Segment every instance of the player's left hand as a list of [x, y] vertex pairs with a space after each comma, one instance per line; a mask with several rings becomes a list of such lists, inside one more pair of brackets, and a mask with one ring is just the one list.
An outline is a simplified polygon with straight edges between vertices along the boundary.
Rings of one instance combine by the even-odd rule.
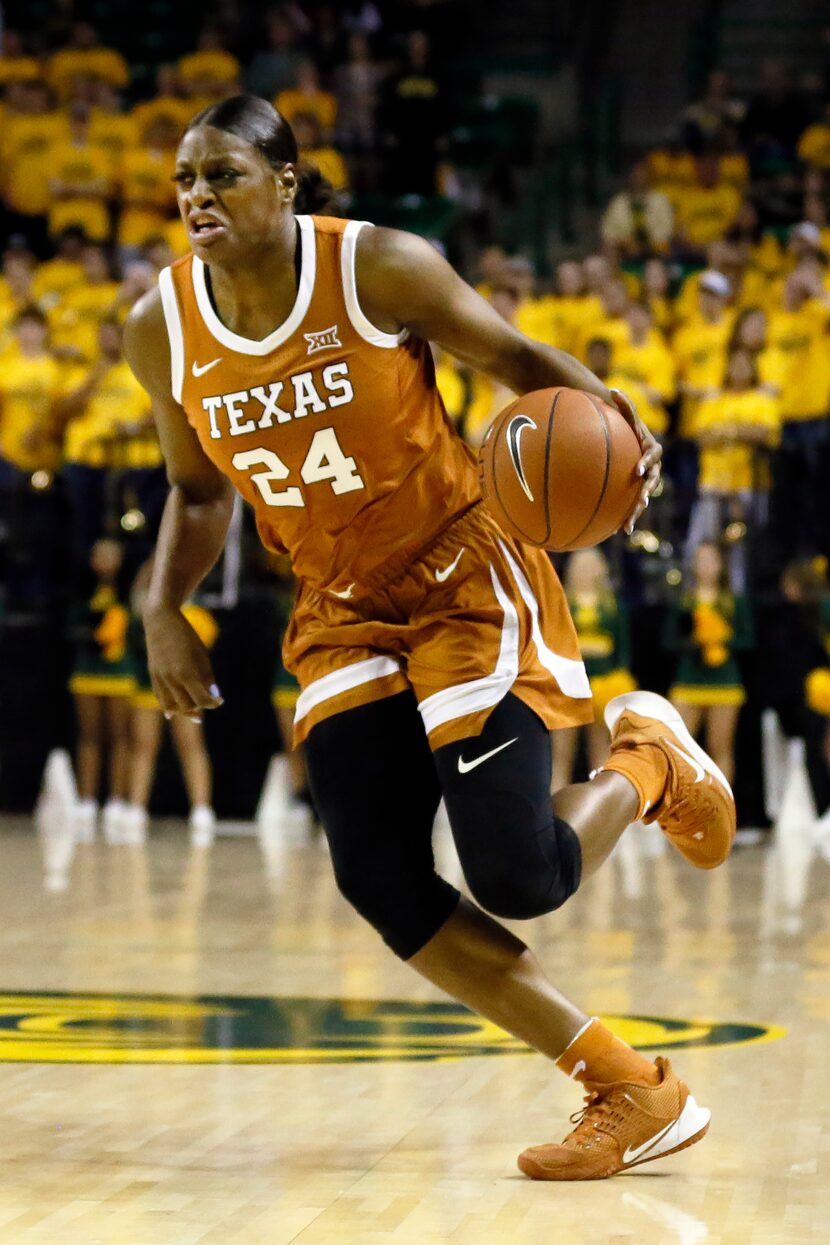
[[623, 526], [626, 533], [631, 534], [638, 519], [649, 503], [650, 497], [657, 487], [661, 478], [661, 470], [662, 448], [653, 435], [639, 417], [633, 404], [627, 396], [618, 389], [610, 389], [614, 404], [634, 431], [640, 445], [642, 454], [637, 467], [638, 474], [643, 477], [643, 484], [638, 502], [631, 514]]

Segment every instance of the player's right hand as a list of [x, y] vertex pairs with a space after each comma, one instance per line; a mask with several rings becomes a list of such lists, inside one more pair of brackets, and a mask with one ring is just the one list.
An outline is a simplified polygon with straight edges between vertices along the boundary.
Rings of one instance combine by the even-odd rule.
[[153, 689], [166, 716], [182, 714], [195, 721], [201, 721], [203, 712], [221, 705], [223, 700], [216, 684], [208, 650], [191, 625], [178, 609], [166, 608], [145, 611], [144, 620], [149, 668]]

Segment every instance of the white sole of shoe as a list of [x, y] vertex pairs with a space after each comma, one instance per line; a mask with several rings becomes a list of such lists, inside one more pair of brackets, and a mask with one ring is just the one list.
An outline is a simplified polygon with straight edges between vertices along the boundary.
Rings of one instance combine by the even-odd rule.
[[629, 1163], [625, 1164], [623, 1170], [627, 1170], [647, 1162], [676, 1153], [690, 1146], [702, 1138], [708, 1130], [711, 1118], [711, 1114], [709, 1110], [698, 1105], [690, 1093], [679, 1117], [659, 1139], [654, 1146]]
[[676, 708], [665, 698], [656, 693], [645, 691], [636, 691], [613, 698], [606, 707], [603, 717], [611, 734], [619, 718], [627, 708], [642, 717], [654, 719], [662, 722], [667, 726], [686, 752], [708, 773], [724, 787], [730, 797], [734, 798], [731, 787], [724, 774], [691, 735]]

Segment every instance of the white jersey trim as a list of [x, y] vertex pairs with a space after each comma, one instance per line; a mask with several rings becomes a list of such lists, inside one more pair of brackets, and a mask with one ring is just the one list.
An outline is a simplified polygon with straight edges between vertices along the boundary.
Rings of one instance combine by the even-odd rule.
[[492, 566], [490, 570], [494, 591], [504, 615], [499, 652], [495, 669], [491, 674], [453, 686], [432, 694], [418, 704], [425, 729], [428, 734], [445, 723], [494, 706], [502, 700], [516, 681], [519, 673], [519, 619], [515, 607], [503, 588]]
[[295, 218], [301, 231], [301, 272], [295, 303], [287, 319], [264, 339], [256, 340], [243, 337], [233, 332], [222, 323], [214, 311], [207, 288], [204, 262], [195, 254], [192, 261], [192, 281], [198, 309], [209, 332], [220, 344], [238, 353], [261, 357], [271, 353], [289, 339], [300, 327], [309, 309], [314, 289], [316, 270], [316, 233], [313, 221], [309, 216], [299, 215]]
[[503, 542], [499, 541], [500, 548], [509, 566], [520, 593], [531, 615], [531, 633], [540, 662], [555, 678], [562, 692], [571, 699], [586, 699], [592, 696], [590, 685], [584, 663], [580, 660], [566, 658], [556, 653], [548, 647], [541, 632], [538, 603], [527, 579]]
[[312, 682], [298, 697], [295, 714], [295, 723], [300, 721], [321, 704], [327, 700], [352, 690], [369, 682], [401, 672], [401, 666], [397, 661], [388, 657], [375, 657], [340, 668]]
[[163, 311], [169, 340], [171, 365], [171, 389], [174, 399], [181, 405], [184, 376], [184, 348], [183, 333], [178, 303], [170, 267], [167, 267], [160, 271], [158, 279]]
[[408, 331], [404, 329], [397, 334], [384, 333], [371, 323], [364, 313], [360, 305], [357, 291], [355, 265], [357, 238], [363, 227], [374, 227], [367, 221], [350, 221], [344, 230], [341, 248], [341, 271], [343, 291], [348, 315], [353, 327], [364, 340], [377, 347], [389, 349], [400, 346], [409, 336]]

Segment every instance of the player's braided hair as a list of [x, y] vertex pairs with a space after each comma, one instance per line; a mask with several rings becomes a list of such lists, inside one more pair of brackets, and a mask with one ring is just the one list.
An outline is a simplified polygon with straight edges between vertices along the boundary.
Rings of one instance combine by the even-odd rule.
[[336, 214], [335, 190], [315, 166], [305, 162], [299, 163], [299, 152], [295, 136], [290, 124], [271, 104], [259, 96], [249, 95], [238, 95], [220, 101], [200, 111], [187, 125], [188, 131], [200, 125], [205, 125], [233, 134], [254, 146], [273, 169], [279, 171], [288, 163], [297, 166], [297, 188], [294, 201], [294, 211], [300, 213]]

